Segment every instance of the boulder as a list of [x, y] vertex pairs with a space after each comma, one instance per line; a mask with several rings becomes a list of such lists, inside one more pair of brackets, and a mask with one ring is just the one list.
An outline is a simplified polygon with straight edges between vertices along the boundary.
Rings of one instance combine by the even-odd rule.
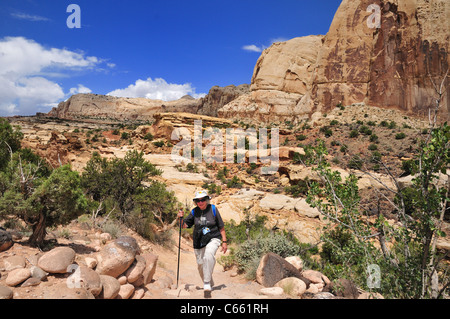
[[7, 286], [13, 287], [18, 285], [23, 282], [31, 276], [31, 273], [29, 269], [23, 268], [18, 268], [9, 272], [5, 282]]
[[45, 271], [49, 273], [59, 273], [63, 274], [67, 272], [68, 267], [74, 262], [76, 254], [72, 248], [66, 247], [57, 247], [47, 252], [39, 258], [38, 263], [38, 267]]
[[276, 194], [268, 193], [260, 200], [259, 205], [262, 209], [273, 210], [277, 210], [284, 209], [293, 210], [295, 206], [295, 204], [298, 200], [288, 196], [280, 194]]
[[0, 286], [0, 300], [3, 299], [12, 299], [13, 297], [13, 291], [8, 287], [1, 285]]
[[132, 237], [126, 236], [122, 236], [104, 246], [98, 254], [97, 257], [98, 264], [96, 270], [99, 274], [104, 275], [108, 275], [116, 278], [128, 269], [134, 261], [135, 257], [139, 250], [136, 240]]
[[118, 294], [119, 294], [120, 288], [121, 286], [119, 282], [116, 278], [106, 275], [100, 275], [100, 279], [102, 284], [102, 290], [99, 296], [99, 298], [106, 299], [115, 299]]
[[275, 287], [281, 287], [285, 293], [286, 293], [293, 296], [302, 296], [305, 292], [307, 290], [306, 283], [302, 280], [298, 278], [294, 277], [288, 277], [281, 280], [275, 284]]
[[289, 256], [284, 259], [290, 263], [301, 272], [302, 272], [303, 268], [303, 262], [301, 258], [297, 256]]
[[146, 268], [146, 261], [144, 257], [139, 255], [135, 256], [135, 260], [125, 273], [125, 275], [127, 278], [127, 282], [129, 283], [133, 283], [139, 279], [142, 275], [143, 272]]
[[280, 256], [271, 252], [269, 252], [262, 257], [259, 265], [256, 272], [256, 281], [265, 287], [273, 287], [276, 283], [285, 278], [290, 277], [295, 277], [300, 279], [304, 281], [307, 288], [311, 282], [302, 276], [300, 271], [297, 268]]
[[80, 275], [79, 280], [80, 278], [81, 287], [85, 288], [88, 291], [92, 293], [94, 297], [98, 296], [102, 290], [102, 283], [99, 274], [90, 268], [85, 266], [79, 266]]
[[146, 285], [150, 283], [151, 282], [156, 271], [157, 262], [158, 260], [158, 256], [154, 254], [147, 252], [142, 255], [144, 258], [146, 262], [146, 266], [142, 274], [142, 283], [139, 285]]
[[297, 212], [301, 215], [307, 217], [312, 218], [316, 218], [320, 216], [320, 211], [316, 208], [311, 207], [306, 201], [304, 198], [301, 199], [295, 202], [294, 209]]
[[311, 283], [318, 284], [324, 283], [323, 277], [325, 276], [321, 273], [321, 272], [313, 270], [304, 270], [302, 273], [303, 276], [311, 281]]
[[8, 249], [13, 245], [13, 241], [11, 233], [0, 227], [0, 252], [6, 251]]

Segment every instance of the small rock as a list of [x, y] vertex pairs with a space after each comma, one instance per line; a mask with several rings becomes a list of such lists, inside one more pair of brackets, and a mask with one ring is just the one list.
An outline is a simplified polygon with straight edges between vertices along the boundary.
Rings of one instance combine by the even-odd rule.
[[120, 276], [117, 278], [120, 284], [120, 285], [124, 285], [124, 284], [128, 283], [127, 281], [127, 277], [125, 275], [121, 275], [123, 276]]
[[1, 285], [0, 286], [0, 300], [3, 299], [11, 299], [13, 296], [13, 291], [8, 287]]
[[142, 281], [143, 279], [142, 285], [146, 285], [150, 283], [151, 282], [156, 271], [156, 266], [158, 262], [158, 256], [154, 254], [150, 253], [146, 253], [141, 256], [144, 257], [146, 266], [142, 274]]
[[267, 288], [263, 288], [260, 290], [260, 294], [268, 296], [279, 296], [283, 295], [284, 291], [283, 288], [279, 287], [271, 287]]
[[97, 265], [97, 260], [94, 258], [90, 257], [86, 257], [85, 260], [86, 266], [91, 269], [94, 269]]
[[323, 278], [322, 280], [323, 275], [321, 272], [313, 270], [304, 270], [302, 273], [303, 277], [304, 277], [310, 280], [312, 284], [313, 283], [316, 284], [323, 283]]
[[141, 288], [134, 290], [134, 294], [133, 294], [131, 299], [142, 299], [145, 293], [145, 290]]
[[368, 292], [364, 292], [358, 296], [358, 299], [384, 299], [384, 297], [379, 293]]
[[119, 293], [120, 289], [121, 286], [119, 282], [116, 278], [106, 275], [100, 275], [100, 278], [102, 285], [103, 288], [99, 296], [100, 298], [105, 299], [112, 299], [116, 298]]
[[332, 293], [326, 292], [318, 292], [320, 293], [316, 293], [313, 297], [313, 299], [336, 299], [336, 295], [335, 297]]
[[41, 283], [41, 280], [37, 278], [31, 277], [29, 278], [22, 283], [21, 287], [37, 286], [38, 285]]
[[5, 282], [7, 286], [13, 287], [23, 282], [31, 276], [31, 274], [30, 269], [23, 268], [19, 268], [13, 270], [9, 272]]
[[22, 256], [12, 256], [5, 259], [4, 262], [5, 271], [9, 271], [20, 268], [25, 268], [26, 264], [26, 259]]
[[85, 288], [85, 289], [93, 294], [93, 296], [98, 296], [100, 293], [102, 289], [102, 285], [99, 274], [90, 268], [83, 266], [79, 266], [80, 276], [79, 278], [81, 282], [81, 287]]
[[131, 266], [129, 267], [125, 273], [125, 275], [127, 278], [127, 282], [129, 283], [133, 283], [137, 281], [142, 275], [142, 274], [146, 267], [146, 261], [144, 257], [139, 255], [135, 256], [135, 260]]
[[99, 238], [103, 241], [105, 242], [108, 241], [112, 240], [112, 238], [111, 234], [107, 233], [103, 233], [99, 235]]
[[30, 269], [32, 277], [40, 280], [41, 281], [45, 280], [47, 277], [48, 273], [47, 273], [39, 267], [37, 266], [32, 266]]
[[135, 291], [135, 287], [131, 284], [124, 284], [126, 285], [121, 285], [120, 288], [118, 295], [117, 294], [116, 299], [129, 299], [134, 292]]

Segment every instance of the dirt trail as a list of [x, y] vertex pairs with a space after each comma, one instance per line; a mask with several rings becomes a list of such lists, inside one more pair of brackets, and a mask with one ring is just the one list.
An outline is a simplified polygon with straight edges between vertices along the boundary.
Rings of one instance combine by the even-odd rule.
[[[230, 270], [224, 271], [222, 266], [217, 261], [213, 273], [214, 286], [210, 296], [205, 296], [203, 289], [203, 284], [199, 275], [192, 245], [192, 243], [182, 238], [180, 258], [180, 271], [179, 276], [178, 289], [176, 289], [178, 246], [178, 242], [172, 250], [159, 248], [154, 251], [159, 256], [157, 269], [154, 278], [154, 283], [147, 286], [152, 297], [163, 299], [171, 299], [175, 298], [184, 299], [201, 299], [205, 298], [218, 299], [262, 299], [268, 297], [258, 293], [263, 287], [254, 281], [250, 281], [242, 275], [236, 275], [235, 270]], [[171, 278], [173, 281], [172, 289], [163, 287]], [[219, 249], [216, 254], [216, 260], [218, 260], [223, 254]]]

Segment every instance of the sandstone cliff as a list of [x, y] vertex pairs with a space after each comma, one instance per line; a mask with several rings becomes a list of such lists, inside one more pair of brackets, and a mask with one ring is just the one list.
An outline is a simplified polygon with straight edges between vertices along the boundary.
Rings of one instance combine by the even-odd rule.
[[302, 113], [309, 114], [310, 110], [301, 110], [297, 106], [301, 100], [311, 89], [311, 82], [323, 36], [310, 36], [297, 38], [284, 42], [277, 42], [263, 52], [256, 64], [249, 93], [242, 95], [218, 111], [218, 116], [229, 118], [251, 118], [264, 121], [291, 119]]
[[[380, 107], [397, 109], [412, 115], [427, 115], [429, 108], [433, 108], [437, 97], [433, 83], [440, 85], [449, 67], [449, 30], [450, 4], [445, 0], [410, 0], [390, 2], [383, 0], [343, 0], [333, 20], [328, 33], [323, 37], [306, 37], [293, 39], [283, 43], [276, 43], [263, 52], [255, 67], [250, 92], [222, 108], [218, 113], [222, 117], [241, 116], [263, 120], [291, 120], [295, 117], [304, 118], [317, 111], [327, 112], [340, 103], [347, 105], [358, 103]], [[441, 102], [441, 119], [448, 120], [450, 112], [450, 95], [446, 94]], [[368, 11], [369, 4], [380, 10]], [[448, 88], [449, 84], [448, 78], [443, 88]], [[379, 23], [374, 23], [379, 16]]]

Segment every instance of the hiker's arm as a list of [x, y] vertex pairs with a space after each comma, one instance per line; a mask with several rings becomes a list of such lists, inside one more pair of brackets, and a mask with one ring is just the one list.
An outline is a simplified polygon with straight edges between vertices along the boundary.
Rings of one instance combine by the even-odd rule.
[[182, 223], [182, 228], [188, 228], [192, 226], [191, 224], [189, 227], [189, 219], [191, 215], [189, 215], [186, 219], [186, 220], [183, 219], [184, 215], [184, 211], [183, 210], [179, 210], [178, 215], [177, 215], [180, 220]]
[[227, 249], [227, 239], [225, 229], [224, 227], [220, 229], [220, 233], [222, 237], [222, 246], [221, 251], [224, 253], [226, 253]]

